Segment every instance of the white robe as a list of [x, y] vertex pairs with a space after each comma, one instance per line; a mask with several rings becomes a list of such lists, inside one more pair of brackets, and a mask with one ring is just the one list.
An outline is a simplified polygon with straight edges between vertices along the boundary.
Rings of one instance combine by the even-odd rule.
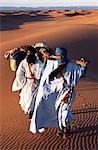
[[[41, 128], [56, 127], [60, 127], [61, 129], [61, 124], [62, 120], [60, 119], [62, 114], [60, 112], [60, 108], [61, 101], [64, 97], [70, 88], [75, 86], [78, 82], [83, 72], [84, 68], [82, 68], [78, 65], [74, 63], [70, 62], [67, 65], [67, 67], [64, 74], [64, 77], [67, 82], [67, 88], [64, 88], [64, 81], [62, 77], [58, 78], [56, 78], [52, 81], [50, 83], [49, 79], [49, 75], [53, 70], [57, 68], [58, 64], [57, 65], [57, 61], [48, 61], [42, 77], [40, 83], [38, 93], [36, 99], [34, 111], [31, 121], [30, 127], [30, 131], [33, 133], [35, 133]], [[70, 111], [75, 98], [75, 91], [73, 91], [71, 101], [69, 105], [69, 106], [65, 107], [68, 108], [64, 110], [63, 115], [65, 115], [65, 117], [63, 120], [63, 124], [64, 126], [64, 121], [68, 121], [71, 123], [74, 117], [72, 115]], [[67, 120], [67, 116], [69, 115], [69, 117]]]
[[[33, 97], [34, 99], [34, 93], [37, 86], [37, 85], [32, 84], [32, 79], [31, 79], [29, 67], [27, 62], [25, 58], [23, 61], [22, 60], [16, 72], [16, 77], [13, 83], [12, 87], [12, 91], [17, 91], [21, 90], [20, 95], [20, 99], [19, 103], [23, 111], [26, 113], [28, 112], [31, 106], [31, 102], [32, 103], [32, 107], [34, 106], [34, 102]], [[41, 79], [40, 78], [40, 75], [41, 71], [38, 63], [34, 64], [33, 64], [31, 68], [31, 70], [37, 80]]]

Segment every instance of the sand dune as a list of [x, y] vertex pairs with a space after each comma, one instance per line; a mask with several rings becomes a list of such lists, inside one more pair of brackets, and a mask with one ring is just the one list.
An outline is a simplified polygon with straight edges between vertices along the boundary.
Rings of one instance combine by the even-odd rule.
[[[0, 27], [0, 82], [2, 86], [0, 93], [0, 106], [1, 114], [0, 119], [1, 135], [1, 149], [4, 150], [25, 150], [55, 150], [80, 149], [91, 149], [96, 150], [97, 146], [97, 131], [98, 125], [97, 121], [98, 103], [98, 57], [98, 11], [96, 10], [83, 11], [83, 10], [70, 11], [66, 10], [45, 10], [41, 11], [0, 11], [1, 26]], [[68, 49], [68, 54], [71, 59], [75, 59], [80, 57], [84, 57], [90, 60], [88, 71], [86, 77], [82, 79], [77, 88], [77, 95], [75, 103], [73, 107], [73, 111], [76, 116], [76, 124], [78, 124], [77, 129], [73, 127], [69, 138], [65, 140], [61, 138], [56, 137], [56, 129], [47, 129], [44, 133], [35, 135], [29, 132], [29, 122], [28, 116], [24, 115], [24, 114], [20, 108], [18, 102], [19, 100], [18, 93], [12, 93], [11, 88], [12, 82], [16, 74], [10, 70], [9, 66], [8, 61], [3, 58], [4, 53], [8, 50], [15, 47], [26, 44], [33, 44], [39, 41], [44, 41], [53, 49], [58, 46], [63, 46]]]

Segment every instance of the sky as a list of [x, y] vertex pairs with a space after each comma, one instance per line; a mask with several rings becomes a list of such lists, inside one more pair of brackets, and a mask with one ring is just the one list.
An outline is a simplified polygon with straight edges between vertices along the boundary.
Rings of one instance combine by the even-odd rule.
[[98, 6], [98, 0], [0, 0], [0, 4], [1, 8], [3, 6], [8, 7], [6, 6], [10, 7], [14, 7], [12, 6], [19, 7], [42, 7], [57, 6]]

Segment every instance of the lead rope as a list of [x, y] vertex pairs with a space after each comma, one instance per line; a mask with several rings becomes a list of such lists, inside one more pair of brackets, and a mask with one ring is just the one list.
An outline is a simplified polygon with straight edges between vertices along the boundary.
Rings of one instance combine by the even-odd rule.
[[66, 87], [67, 82], [66, 81], [64, 77], [63, 71], [61, 69], [59, 72], [61, 75], [64, 81], [64, 86]]

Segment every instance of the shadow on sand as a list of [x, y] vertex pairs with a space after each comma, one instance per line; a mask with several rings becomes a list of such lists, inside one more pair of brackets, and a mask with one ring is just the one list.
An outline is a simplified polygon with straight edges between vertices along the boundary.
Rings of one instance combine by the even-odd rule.
[[[51, 128], [46, 129], [46, 131], [44, 133], [40, 134], [39, 133], [35, 135], [34, 136], [32, 147], [35, 150], [37, 149], [42, 150], [40, 149], [46, 150], [47, 148], [47, 150], [51, 149], [56, 150], [65, 150], [70, 149], [75, 150], [82, 149], [89, 150], [91, 149], [96, 150], [97, 146], [97, 131], [98, 127], [97, 120], [98, 122], [97, 118], [98, 108], [94, 105], [93, 104], [90, 108], [86, 108], [88, 107], [82, 109], [76, 110], [73, 111], [76, 117], [77, 123], [76, 121], [77, 126], [72, 126], [70, 132], [69, 131], [69, 136], [64, 139], [61, 136], [57, 137], [56, 135], [57, 129]], [[35, 146], [36, 141], [38, 141], [38, 142]], [[30, 144], [32, 143], [31, 141]]]
[[65, 14], [65, 16], [71, 17], [79, 16], [82, 15], [80, 16], [90, 14], [89, 12], [80, 12], [74, 11], [76, 12]]
[[49, 16], [49, 15], [39, 11], [34, 12], [34, 11], [25, 12], [21, 12], [21, 11], [15, 13], [15, 11], [13, 12], [2, 12], [0, 15], [1, 26], [0, 27], [0, 31], [6, 31], [11, 30], [18, 29], [21, 27], [19, 26], [27, 22], [31, 22], [42, 21], [51, 21], [53, 17]]

